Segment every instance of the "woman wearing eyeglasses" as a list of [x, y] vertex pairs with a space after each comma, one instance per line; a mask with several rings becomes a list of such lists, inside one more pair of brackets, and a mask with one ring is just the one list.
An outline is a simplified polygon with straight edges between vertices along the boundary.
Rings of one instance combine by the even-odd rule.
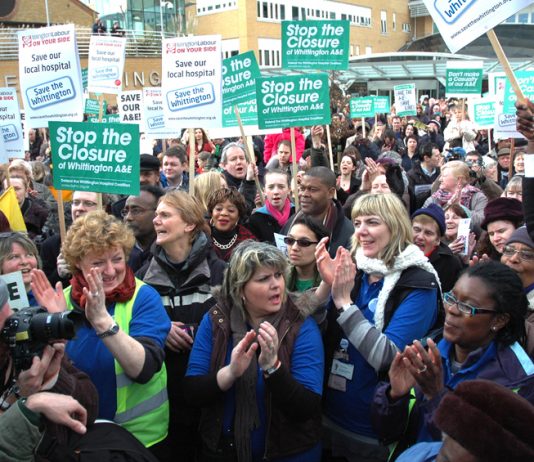
[[394, 454], [417, 442], [441, 440], [441, 432], [433, 425], [433, 415], [443, 397], [465, 380], [482, 379], [490, 380], [515, 391], [534, 404], [534, 364], [523, 348], [525, 337], [525, 325], [524, 320], [528, 304], [521, 281], [514, 272], [501, 263], [491, 261], [468, 268], [459, 279], [451, 292], [444, 294], [445, 320], [442, 340], [437, 345], [428, 338], [428, 350], [418, 340], [397, 353], [389, 371], [389, 383], [380, 384], [375, 394], [372, 410], [373, 426], [385, 443], [398, 442]]
[[514, 231], [504, 247], [501, 262], [509, 267], [517, 273], [523, 284], [523, 289], [527, 297], [529, 304], [526, 323], [527, 341], [527, 351], [531, 357], [534, 357], [534, 244], [525, 226], [523, 226]]
[[302, 292], [320, 285], [321, 278], [316, 265], [315, 251], [318, 243], [325, 237], [329, 236], [328, 230], [308, 216], [301, 213], [293, 222], [288, 234], [284, 239], [287, 248], [287, 252], [291, 266], [287, 289], [290, 291]]

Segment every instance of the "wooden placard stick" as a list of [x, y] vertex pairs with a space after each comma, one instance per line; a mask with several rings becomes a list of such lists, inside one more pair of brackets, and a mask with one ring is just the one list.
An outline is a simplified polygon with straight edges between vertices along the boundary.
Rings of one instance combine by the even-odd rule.
[[[295, 132], [294, 127], [290, 127], [291, 146], [292, 156], [292, 176], [295, 181], [291, 183], [296, 185], [298, 169], [297, 164], [296, 153], [296, 149]], [[295, 186], [293, 193], [294, 197], [295, 210], [298, 211], [299, 209], [298, 188]]]
[[189, 127], [188, 131], [189, 153], [189, 194], [192, 195], [194, 194], [194, 187], [195, 165], [195, 144], [194, 129]]
[[332, 146], [330, 129], [330, 125], [325, 125], [327, 136], [327, 140], [328, 148], [329, 158], [331, 169], [334, 173], [334, 164]]
[[[245, 133], [242, 123], [238, 107], [237, 105], [234, 105], [234, 110], [237, 120], [240, 129], [241, 135], [245, 149], [245, 155], [247, 163], [251, 163], [255, 166], [255, 158], [252, 153], [253, 153], [253, 149], [250, 149], [247, 140], [248, 139]], [[254, 177], [255, 183], [260, 199], [262, 206], [264, 203], [264, 197], [260, 182], [256, 174]]]

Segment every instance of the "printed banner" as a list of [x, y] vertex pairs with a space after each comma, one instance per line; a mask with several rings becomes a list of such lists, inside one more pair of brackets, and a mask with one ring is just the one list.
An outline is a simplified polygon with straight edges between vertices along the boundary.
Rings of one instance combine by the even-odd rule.
[[143, 101], [142, 122], [141, 126], [146, 135], [151, 138], [173, 138], [178, 136], [180, 132], [179, 128], [173, 130], [165, 125], [165, 119], [163, 109], [162, 91], [160, 87], [147, 87], [143, 89]]
[[83, 121], [83, 93], [80, 67], [74, 24], [64, 25], [18, 31], [19, 53], [19, 75], [20, 89], [26, 115], [25, 122], [25, 128], [35, 128], [46, 127], [49, 121]]
[[299, 126], [308, 126], [318, 124], [329, 124], [331, 120], [329, 104], [329, 90], [327, 74], [316, 73], [318, 74], [272, 77], [267, 77], [256, 79], [256, 84], [258, 100], [258, 124], [261, 129], [279, 128]]
[[53, 184], [56, 189], [65, 190], [74, 190], [131, 195], [139, 195], [139, 172], [140, 162], [139, 129], [136, 124], [82, 123], [65, 123], [51, 122], [49, 126], [54, 170]]
[[24, 139], [20, 114], [20, 110], [15, 88], [0, 88], [0, 140], [2, 149], [0, 153], [0, 162], [7, 162], [11, 158], [25, 158]]
[[222, 60], [222, 83], [223, 107], [245, 102], [256, 98], [256, 92], [255, 79], [262, 76], [254, 53], [253, 50]]
[[477, 129], [482, 129], [493, 128], [496, 108], [494, 97], [486, 97], [484, 98], [472, 99], [468, 100], [468, 111], [470, 120], [474, 123]]
[[163, 40], [162, 58], [162, 83], [165, 120], [166, 125], [170, 127], [191, 128], [199, 127], [208, 128], [222, 127], [222, 106], [221, 75], [222, 71], [221, 54], [221, 39], [219, 35], [207, 36], [184, 37]]
[[316, 69], [327, 70], [343, 70], [348, 69], [349, 61], [349, 52], [350, 22], [346, 20], [311, 20], [307, 21], [282, 21], [282, 68], [312, 70]]
[[372, 97], [374, 101], [374, 112], [377, 114], [388, 114], [390, 111], [390, 100], [388, 96], [372, 96]]
[[394, 92], [396, 115], [400, 117], [412, 115], [417, 115], [416, 106], [417, 102], [416, 95], [416, 89], [415, 84], [404, 84], [402, 85], [394, 86]]
[[[256, 95], [254, 98], [245, 102], [241, 103], [237, 105], [241, 120], [243, 126], [258, 126], [258, 116]], [[234, 106], [223, 106], [223, 127], [238, 127], [237, 115], [236, 117]]]
[[350, 116], [352, 119], [359, 118], [374, 117], [375, 112], [374, 107], [374, 98], [370, 96], [366, 97], [352, 98], [350, 100]]
[[515, 112], [512, 114], [504, 114], [504, 99], [506, 83], [507, 78], [504, 72], [497, 72], [495, 73], [489, 73], [488, 78], [489, 94], [494, 96], [495, 100], [495, 114], [493, 128], [493, 134], [495, 140], [511, 138], [524, 138], [523, 135], [516, 130], [516, 117]]
[[475, 95], [480, 95], [482, 91], [483, 71], [483, 61], [448, 61], [446, 71], [446, 97], [467, 97]]
[[130, 91], [120, 92], [117, 100], [120, 119], [121, 123], [137, 124], [141, 124], [142, 118], [142, 90], [134, 90]]
[[0, 275], [0, 279], [4, 280], [7, 286], [8, 290], [9, 298], [8, 302], [11, 309], [15, 311], [30, 307], [21, 271], [14, 272]]
[[105, 114], [107, 115], [103, 115], [101, 120], [99, 122], [99, 120], [98, 116], [90, 117], [87, 118], [87, 122], [92, 123], [120, 123], [120, 115], [118, 114]]
[[88, 63], [88, 91], [97, 93], [118, 94], [122, 89], [122, 79], [124, 68], [126, 43], [126, 39], [122, 37], [92, 35], [90, 39]]
[[[514, 73], [521, 89], [525, 97], [532, 101], [534, 98], [534, 71], [515, 71]], [[516, 110], [515, 105], [517, 97], [508, 78], [506, 78], [504, 93], [504, 108], [503, 112], [506, 114], [515, 114]]]
[[530, 5], [532, 0], [457, 0], [422, 0], [450, 51], [454, 53], [464, 47], [520, 10]]

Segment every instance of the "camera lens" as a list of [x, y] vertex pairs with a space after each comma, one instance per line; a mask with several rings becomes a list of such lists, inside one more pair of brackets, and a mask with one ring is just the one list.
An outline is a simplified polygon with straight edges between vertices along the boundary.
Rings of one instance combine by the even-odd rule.
[[60, 313], [39, 313], [33, 316], [31, 323], [31, 334], [33, 339], [46, 342], [55, 339], [72, 339], [75, 334], [75, 326], [73, 321], [69, 317], [69, 312], [64, 312]]

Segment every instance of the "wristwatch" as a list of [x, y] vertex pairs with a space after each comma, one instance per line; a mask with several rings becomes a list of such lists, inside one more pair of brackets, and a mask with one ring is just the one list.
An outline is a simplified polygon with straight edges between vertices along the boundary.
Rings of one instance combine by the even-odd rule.
[[117, 323], [115, 322], [113, 322], [113, 323], [109, 329], [101, 333], [97, 333], [97, 337], [102, 339], [103, 338], [115, 335], [116, 334], [119, 332], [119, 327]]
[[271, 376], [279, 369], [281, 365], [281, 361], [279, 360], [278, 359], [274, 366], [263, 371], [264, 375], [265, 378], [269, 378]]
[[348, 303], [341, 306], [341, 307], [337, 309], [338, 314], [342, 314], [344, 312], [354, 304], [352, 303]]

